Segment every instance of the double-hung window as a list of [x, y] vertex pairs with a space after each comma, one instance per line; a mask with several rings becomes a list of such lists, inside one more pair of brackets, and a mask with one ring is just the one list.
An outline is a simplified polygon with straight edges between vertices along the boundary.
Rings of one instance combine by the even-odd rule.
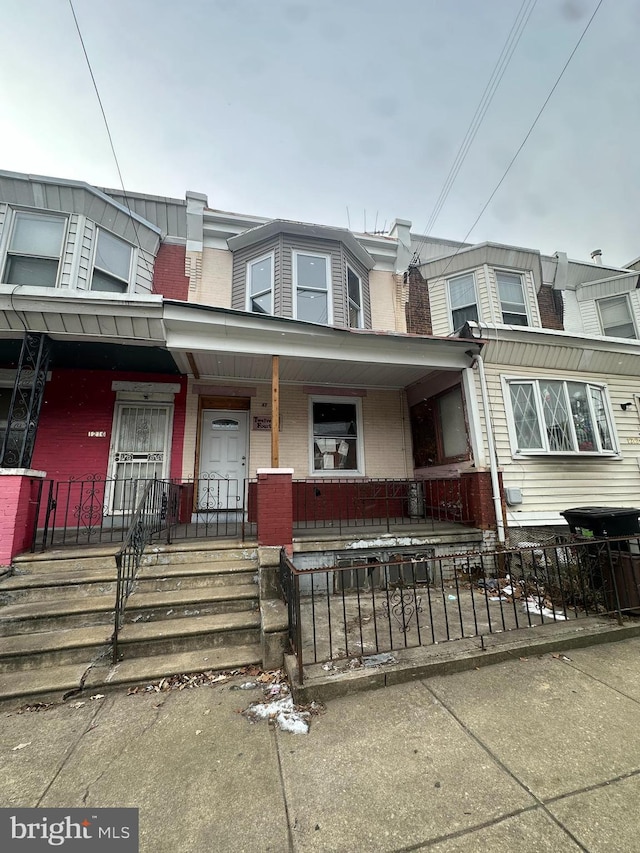
[[133, 249], [131, 245], [107, 231], [99, 228], [97, 234], [91, 290], [105, 292], [123, 293], [128, 292], [131, 273]]
[[477, 322], [479, 318], [474, 275], [471, 273], [448, 280], [449, 300], [451, 312], [451, 323], [453, 331], [456, 331], [464, 326], [466, 322], [471, 321]]
[[341, 471], [354, 473], [362, 473], [362, 453], [360, 442], [362, 432], [359, 400], [350, 401], [327, 398], [316, 398], [311, 401], [312, 445], [313, 472], [335, 473]]
[[322, 324], [328, 324], [331, 310], [330, 287], [330, 260], [329, 256], [293, 251], [293, 274], [295, 301], [295, 319]]
[[11, 285], [30, 285], [44, 287], [56, 287], [58, 276], [63, 242], [66, 229], [66, 219], [60, 216], [22, 212], [15, 212], [2, 281]]
[[604, 335], [622, 338], [631, 338], [635, 339], [637, 336], [627, 294], [623, 294], [618, 296], [602, 299], [597, 301], [603, 332]]
[[348, 297], [349, 327], [354, 328], [363, 328], [362, 291], [361, 279], [354, 271], [351, 267], [347, 265], [347, 287]]
[[510, 412], [510, 428], [512, 444], [515, 453], [591, 453], [610, 454], [615, 452], [611, 412], [603, 386], [582, 382], [559, 380], [533, 380], [515, 379], [508, 381]]
[[268, 314], [273, 314], [274, 308], [273, 292], [274, 288], [274, 255], [272, 253], [250, 261], [247, 265], [247, 310], [255, 313]]
[[528, 326], [529, 322], [526, 307], [522, 278], [520, 274], [496, 271], [496, 277], [502, 316], [502, 322], [509, 325]]

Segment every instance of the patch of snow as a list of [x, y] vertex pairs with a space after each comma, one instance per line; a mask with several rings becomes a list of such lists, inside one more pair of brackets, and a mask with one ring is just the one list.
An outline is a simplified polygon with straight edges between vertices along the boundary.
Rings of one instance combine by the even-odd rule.
[[567, 617], [563, 614], [548, 608], [540, 604], [539, 602], [529, 599], [523, 602], [523, 610], [527, 612], [557, 621], [566, 621]]
[[309, 730], [309, 713], [297, 710], [294, 705], [292, 696], [266, 703], [261, 703], [252, 705], [242, 713], [252, 720], [264, 719], [271, 720], [283, 731], [287, 731], [296, 734], [307, 734]]

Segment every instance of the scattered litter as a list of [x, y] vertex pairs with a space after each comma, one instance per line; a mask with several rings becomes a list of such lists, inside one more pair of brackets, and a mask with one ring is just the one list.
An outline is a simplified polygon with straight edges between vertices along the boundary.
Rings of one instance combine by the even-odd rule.
[[96, 700], [100, 700], [105, 698], [104, 694], [96, 694], [90, 697], [90, 699], [91, 701]]
[[195, 733], [196, 735], [200, 735], [202, 732], [202, 730], [196, 730]]
[[12, 748], [12, 752], [13, 751], [21, 750], [29, 746], [33, 742], [23, 742]]
[[498, 589], [499, 587], [498, 581], [495, 579], [489, 579], [481, 578], [477, 580], [477, 585], [482, 588], [491, 589]]
[[377, 654], [362, 657], [362, 665], [367, 668], [372, 667], [381, 666], [381, 665], [397, 663], [397, 660], [393, 654], [389, 653], [381, 653]]
[[328, 662], [322, 665], [322, 669], [326, 671], [331, 671], [335, 669], [334, 663]]
[[163, 678], [157, 682], [133, 687], [128, 690], [128, 695], [153, 692], [163, 692], [171, 690], [181, 690], [204, 686], [211, 686], [226, 681], [235, 676], [242, 676], [251, 678], [256, 687], [265, 684], [279, 683], [286, 680], [282, 670], [263, 671], [258, 667], [253, 665], [222, 672], [214, 672], [210, 670], [191, 674], [179, 674]]
[[295, 706], [291, 696], [267, 703], [255, 703], [241, 713], [252, 722], [266, 719], [281, 730], [296, 734], [307, 734], [309, 730], [311, 717], [323, 713], [325, 709], [323, 705], [313, 702], [308, 705]]
[[529, 659], [526, 657], [521, 657], [518, 659], [522, 662], [528, 662]]
[[203, 713], [205, 714], [203, 715], [209, 715], [211, 709], [205, 709]]
[[507, 597], [503, 595], [499, 595], [501, 596], [491, 596], [489, 597], [489, 601], [494, 602], [504, 601], [508, 601]]
[[572, 659], [567, 656], [563, 654], [555, 653], [557, 654], [552, 654], [552, 658], [566, 662], [571, 662]]
[[258, 689], [260, 685], [253, 681], [249, 681], [243, 683], [239, 685], [235, 685], [231, 686], [230, 690], [251, 690]]
[[516, 593], [515, 592], [513, 587], [509, 585], [506, 586], [502, 588], [502, 593], [507, 596], [512, 596]]
[[457, 596], [452, 594], [449, 594], [448, 596], [448, 600], [451, 601], [455, 601], [457, 600]]
[[[55, 706], [57, 703], [47, 703], [37, 702], [39, 703], [27, 704], [19, 708], [15, 713], [20, 714], [31, 712], [37, 712], [49, 709]], [[8, 716], [12, 716], [9, 713]]]
[[75, 709], [79, 709], [87, 703], [84, 701], [77, 701], [73, 703], [69, 703], [69, 707], [71, 707]]
[[555, 621], [566, 621], [567, 617], [563, 614], [549, 608], [531, 599], [526, 599], [523, 603], [523, 610], [532, 614], [552, 619]]

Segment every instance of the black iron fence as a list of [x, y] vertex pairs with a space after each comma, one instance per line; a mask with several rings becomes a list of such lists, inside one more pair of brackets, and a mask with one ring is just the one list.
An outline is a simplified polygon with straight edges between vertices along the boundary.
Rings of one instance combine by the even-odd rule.
[[467, 495], [460, 478], [447, 478], [428, 480], [396, 479], [306, 479], [293, 482], [293, 526], [299, 530], [331, 527], [337, 530], [356, 527], [382, 527], [388, 532], [393, 526], [443, 521], [469, 524], [473, 521]]
[[115, 556], [117, 571], [116, 596], [114, 615], [114, 629], [112, 637], [112, 652], [114, 665], [118, 659], [118, 643], [119, 633], [123, 623], [126, 603], [133, 588], [145, 547], [159, 534], [165, 533], [167, 544], [171, 543], [171, 531], [176, 521], [178, 506], [178, 488], [175, 484], [158, 480], [145, 482], [125, 536], [123, 544]]
[[40, 487], [35, 514], [31, 551], [44, 551], [51, 547], [119, 543], [125, 540], [140, 497], [149, 482], [171, 483], [172, 516], [172, 539], [231, 537], [244, 539], [253, 529], [249, 516], [249, 481], [208, 476], [187, 480], [168, 480], [128, 479], [106, 478], [100, 475], [88, 475], [81, 478], [63, 481], [45, 480]]
[[640, 539], [623, 538], [584, 542], [580, 541], [520, 549], [395, 560], [391, 562], [364, 562], [344, 567], [298, 570], [283, 552], [280, 565], [281, 586], [289, 611], [289, 638], [292, 651], [297, 656], [299, 677], [302, 682], [304, 664], [323, 663], [330, 670], [332, 661], [357, 657], [366, 662], [367, 656], [552, 623], [561, 623], [599, 614], [620, 616], [624, 611], [640, 609]]

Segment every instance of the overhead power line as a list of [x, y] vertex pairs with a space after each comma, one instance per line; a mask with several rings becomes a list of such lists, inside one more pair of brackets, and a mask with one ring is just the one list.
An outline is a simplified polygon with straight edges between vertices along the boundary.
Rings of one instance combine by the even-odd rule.
[[[480, 212], [462, 240], [464, 244], [480, 220], [513, 166], [527, 142], [565, 73], [604, 1], [600, 0], [583, 30], [575, 45], [528, 130], [524, 138], [482, 208]], [[463, 246], [461, 245], [450, 258], [441, 275], [444, 275]]]
[[435, 203], [422, 237], [419, 241], [414, 254], [414, 262], [418, 259], [419, 251], [431, 232], [476, 136], [496, 92], [535, 7], [537, 0], [523, 0], [520, 8], [498, 58], [469, 125]]
[[121, 170], [109, 124], [86, 47], [73, 4], [72, 0], [68, 0], [72, 15], [86, 62], [103, 119], [121, 187], [126, 207], [130, 215], [138, 247], [150, 277], [150, 284], [153, 293], [153, 273], [148, 263], [145, 252], [141, 244], [137, 225], [126, 191]]

